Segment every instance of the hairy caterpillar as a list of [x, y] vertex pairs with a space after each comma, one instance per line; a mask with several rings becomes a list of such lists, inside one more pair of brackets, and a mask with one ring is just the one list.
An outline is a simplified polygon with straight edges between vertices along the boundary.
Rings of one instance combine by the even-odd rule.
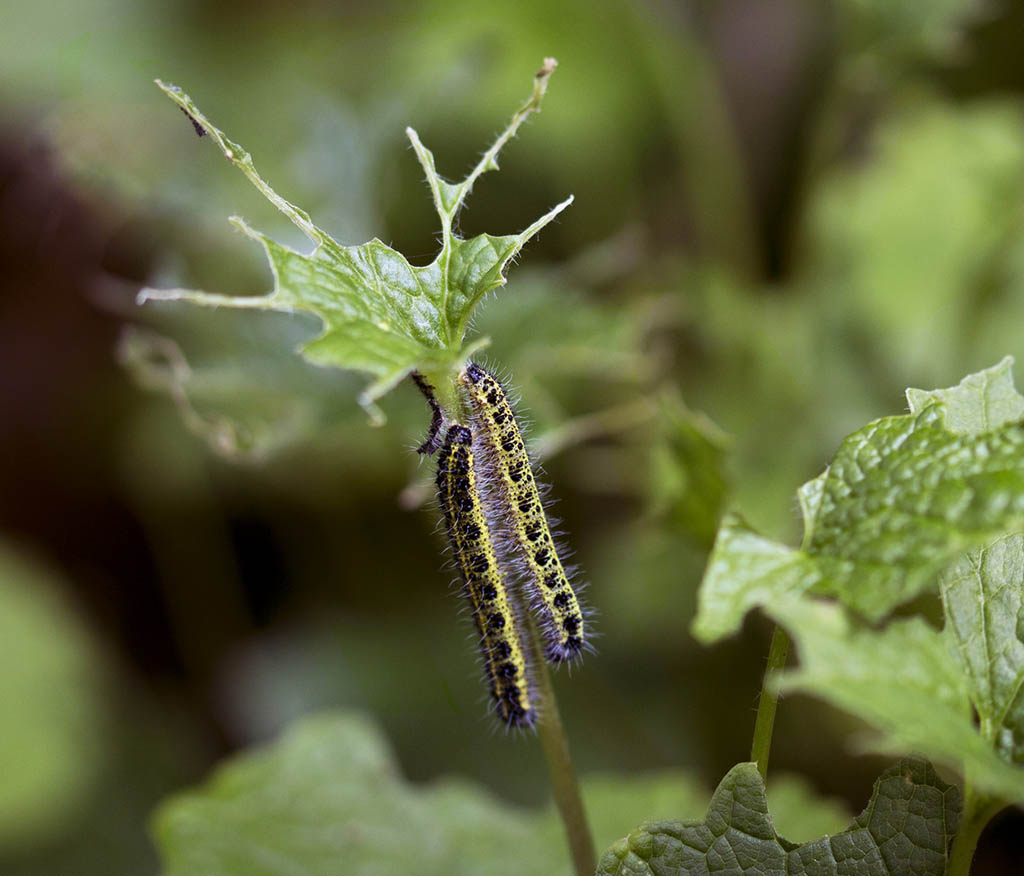
[[511, 553], [521, 572], [521, 582], [539, 619], [546, 641], [545, 655], [552, 663], [570, 661], [579, 656], [584, 646], [584, 616], [554, 544], [523, 438], [505, 390], [496, 378], [480, 366], [470, 362], [457, 378], [470, 402], [473, 412], [474, 442], [494, 475], [491, 487], [514, 543]]
[[460, 425], [454, 424], [449, 427], [439, 456], [436, 480], [440, 505], [449, 539], [479, 633], [485, 671], [497, 714], [507, 726], [531, 726], [536, 718], [536, 710], [532, 703], [526, 659], [513, 606], [506, 590], [503, 572], [498, 563], [480, 498], [471, 431]]

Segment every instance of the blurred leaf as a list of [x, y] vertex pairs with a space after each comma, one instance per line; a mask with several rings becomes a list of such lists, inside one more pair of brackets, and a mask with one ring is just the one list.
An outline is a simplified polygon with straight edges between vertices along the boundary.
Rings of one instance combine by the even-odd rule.
[[675, 529], [706, 549], [712, 545], [728, 490], [725, 467], [729, 442], [728, 437], [705, 415], [689, 410], [678, 396], [666, 395], [659, 402], [658, 435], [652, 452], [649, 475], [651, 511], [655, 516], [668, 518]]
[[[202, 873], [206, 876], [283, 876], [345, 873], [354, 876], [389, 873], [462, 874], [570, 873], [570, 865], [560, 822], [551, 807], [542, 813], [513, 807], [462, 780], [445, 780], [424, 786], [406, 784], [373, 725], [357, 715], [333, 714], [302, 720], [272, 747], [238, 756], [220, 769], [204, 788], [174, 797], [159, 810], [154, 824], [167, 875]], [[679, 771], [646, 776], [626, 777], [599, 776], [584, 783], [584, 792], [598, 841], [609, 843], [636, 817], [700, 810], [707, 794]]]
[[202, 790], [175, 797], [159, 811], [154, 827], [165, 865], [164, 875], [204, 873], [208, 876], [268, 876], [272, 874], [365, 874], [398, 873], [444, 874], [464, 872], [514, 873], [524, 867], [549, 867], [553, 849], [544, 849], [531, 840], [536, 825], [526, 813], [502, 805], [463, 782], [447, 782], [423, 789], [405, 785], [377, 733], [365, 720], [352, 716], [324, 716], [302, 722], [271, 747], [232, 760]]
[[778, 833], [793, 842], [808, 842], [826, 834], [840, 833], [852, 819], [852, 814], [842, 801], [820, 796], [802, 776], [787, 773], [779, 774], [772, 772], [767, 782], [767, 798], [773, 822]]
[[58, 590], [52, 573], [0, 542], [0, 666], [0, 702], [5, 710], [0, 732], [0, 848], [27, 844], [66, 825], [93, 789], [106, 753], [104, 737], [106, 726], [101, 684], [105, 673], [96, 648]]
[[[664, 525], [653, 526], [642, 519], [632, 526], [618, 528], [614, 538], [599, 539], [589, 550], [588, 556], [595, 571], [593, 602], [601, 607], [602, 628], [623, 652], [620, 658], [635, 666], [643, 658], [657, 662], [678, 654], [681, 648], [692, 650], [696, 647], [691, 638], [679, 636], [680, 622], [691, 620], [695, 612], [697, 591], [707, 560], [706, 551]], [[602, 647], [602, 661], [609, 657], [606, 647]], [[629, 587], [620, 586], [622, 581], [630, 581]]]
[[[847, 437], [824, 473], [798, 490], [805, 524], [804, 547], [797, 551], [761, 538], [733, 516], [723, 522], [701, 590], [694, 632], [708, 642], [737, 630], [746, 610], [806, 590], [833, 596], [870, 619], [878, 620], [897, 606], [932, 586], [938, 573], [963, 550], [1021, 525], [1024, 512], [1024, 427], [1001, 419], [1023, 403], [1006, 374], [1010, 362], [1004, 362], [934, 396], [914, 391], [912, 404], [928, 398], [929, 405], [908, 415], [877, 420]], [[998, 425], [984, 434], [954, 431], [981, 422], [976, 413], [981, 385], [990, 421]]]
[[[589, 243], [620, 228], [625, 204], [633, 204], [646, 185], [642, 172], [649, 158], [637, 138], [637, 131], [662, 133], [664, 110], [652, 73], [654, 44], [641, 23], [648, 11], [627, 0], [604, 2], [599, 16], [585, 0], [491, 0], [485, 7], [470, 0], [427, 0], [416, 5], [407, 25], [392, 36], [397, 46], [393, 62], [393, 82], [410, 82], [427, 75], [442, 82], [445, 92], [460, 98], [434, 108], [428, 118], [420, 106], [412, 106], [440, 152], [467, 154], [453, 133], [471, 125], [478, 131], [492, 132], [494, 106], [509, 106], [517, 99], [516, 78], [542, 54], [558, 46], [560, 88], [546, 99], [544, 149], [529, 141], [519, 144], [511, 160], [530, 171], [531, 188], [544, 190], [568, 188], [589, 205], [587, 210], [557, 234]], [[693, 77], [674, 80], [671, 100], [691, 107], [692, 117], [702, 120], [705, 150], [712, 153], [718, 145], [706, 106], [693, 107], [682, 91], [691, 87]], [[473, 208], [495, 216], [516, 207], [486, 194]], [[678, 55], [689, 54], [689, 47], [671, 33], [651, 27]], [[511, 177], [490, 182], [491, 191], [510, 185]], [[465, 222], [480, 223], [480, 215], [468, 215]]]
[[754, 763], [738, 764], [721, 780], [703, 822], [655, 822], [642, 825], [608, 850], [597, 867], [602, 876], [698, 876], [726, 872], [740, 876], [799, 874], [806, 876], [883, 876], [907, 872], [910, 865], [917, 876], [942, 876], [946, 866], [948, 838], [955, 833], [961, 808], [958, 789], [941, 781], [926, 762], [905, 760], [885, 772], [876, 782], [870, 804], [846, 831], [798, 846], [778, 836], [768, 810], [763, 781]]
[[[1014, 533], [962, 558], [941, 577], [941, 590], [947, 619], [944, 634], [958, 668], [965, 678], [967, 689], [980, 723], [980, 733], [1006, 760], [1024, 765], [1024, 635], [1024, 536]], [[1022, 790], [1017, 802], [1024, 802], [1024, 769], [1018, 775]]]
[[311, 362], [368, 372], [376, 379], [360, 396], [360, 402], [378, 422], [383, 418], [375, 402], [413, 369], [424, 371], [435, 385], [447, 385], [447, 372], [481, 346], [481, 342], [463, 348], [463, 339], [474, 308], [488, 291], [505, 283], [502, 271], [532, 237], [572, 201], [571, 197], [519, 234], [500, 237], [484, 234], [464, 241], [453, 232], [454, 221], [476, 180], [486, 171], [496, 169], [498, 152], [528, 116], [538, 110], [555, 63], [551, 61], [535, 77], [534, 92], [470, 174], [458, 184], [445, 182], [437, 173], [432, 156], [412, 129], [406, 130], [428, 179], [442, 227], [442, 248], [435, 260], [424, 268], [411, 265], [404, 256], [375, 239], [361, 246], [343, 247], [318, 228], [303, 211], [281, 198], [256, 174], [250, 155], [207, 120], [188, 96], [175, 87], [157, 83], [248, 177], [255, 187], [300, 229], [315, 246], [308, 256], [274, 242], [236, 217], [232, 220], [239, 229], [264, 246], [276, 281], [272, 293], [254, 297], [219, 295], [190, 290], [143, 290], [138, 300], [183, 300], [211, 307], [224, 306], [283, 311], [306, 311], [320, 318], [324, 327], [322, 334], [301, 348]]
[[[1024, 128], [1017, 103], [982, 103], [956, 107], [918, 96], [898, 105], [875, 132], [865, 159], [855, 167], [845, 166], [819, 185], [813, 197], [808, 224], [814, 242], [810, 252], [811, 280], [817, 288], [826, 290], [825, 304], [845, 322], [842, 331], [860, 330], [890, 371], [930, 381], [947, 380], [950, 368], [975, 367], [980, 357], [991, 357], [991, 339], [979, 331], [990, 313], [1005, 321], [1007, 307], [1019, 308], [1022, 286], [1006, 268], [1022, 237], [1021, 206], [1024, 189]], [[929, 3], [902, 3], [898, 7], [934, 7]], [[1013, 344], [1005, 352], [1018, 352], [1016, 337]]]
[[1004, 761], [973, 724], [968, 686], [942, 635], [920, 618], [892, 620], [881, 632], [853, 619], [837, 605], [802, 599], [774, 606], [771, 612], [794, 638], [800, 659], [799, 669], [783, 674], [782, 687], [788, 691], [797, 690], [812, 694], [862, 718], [883, 734], [871, 742], [872, 747], [887, 751], [915, 751], [970, 775], [972, 785], [1000, 797], [1024, 803], [1024, 771]]
[[[214, 451], [229, 457], [260, 458], [297, 439], [311, 436], [316, 430], [323, 400], [317, 397], [317, 385], [314, 380], [299, 389], [280, 386], [292, 363], [279, 361], [280, 369], [262, 367], [253, 371], [254, 358], [224, 357], [219, 366], [197, 368], [172, 339], [141, 329], [130, 328], [123, 331], [118, 344], [118, 359], [142, 388], [163, 392], [173, 401], [187, 427], [206, 441]], [[266, 366], [269, 360], [256, 357], [255, 364]], [[278, 349], [271, 344], [266, 352]]]
[[855, 49], [879, 57], [895, 57], [909, 61], [918, 56], [947, 53], [954, 47], [961, 28], [982, 4], [973, 0], [872, 0], [843, 0], [837, 5], [841, 20], [839, 31]]

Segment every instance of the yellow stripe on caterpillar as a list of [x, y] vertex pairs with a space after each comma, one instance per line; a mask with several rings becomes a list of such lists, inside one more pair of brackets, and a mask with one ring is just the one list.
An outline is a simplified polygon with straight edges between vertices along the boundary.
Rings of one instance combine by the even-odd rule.
[[439, 502], [456, 562], [479, 634], [485, 672], [495, 710], [506, 726], [531, 726], [536, 718], [536, 708], [532, 702], [528, 668], [513, 603], [506, 590], [504, 574], [498, 563], [486, 517], [481, 503], [471, 431], [454, 423], [449, 428], [439, 454], [436, 480]]
[[488, 482], [495, 499], [485, 498], [506, 525], [511, 536], [511, 553], [520, 572], [520, 584], [526, 591], [527, 601], [537, 614], [545, 639], [545, 653], [548, 660], [556, 663], [570, 661], [578, 657], [585, 646], [585, 623], [584, 614], [555, 547], [521, 432], [504, 388], [494, 376], [478, 365], [470, 362], [458, 377], [473, 410], [474, 441], [487, 465], [495, 474]]

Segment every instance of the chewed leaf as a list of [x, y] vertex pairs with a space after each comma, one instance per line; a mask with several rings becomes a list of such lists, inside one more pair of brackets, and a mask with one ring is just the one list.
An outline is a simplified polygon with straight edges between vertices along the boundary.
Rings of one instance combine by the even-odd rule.
[[1024, 428], [1017, 418], [1024, 405], [1009, 379], [1010, 359], [964, 380], [956, 387], [927, 393], [911, 391], [912, 414], [876, 420], [845, 438], [826, 472], [799, 489], [805, 525], [804, 543], [800, 551], [773, 543], [729, 519], [718, 536], [701, 590], [699, 613], [693, 628], [705, 642], [735, 631], [747, 610], [757, 604], [771, 607], [775, 598], [804, 590], [834, 597], [872, 621], [881, 619], [897, 606], [936, 585], [938, 573], [965, 550], [1024, 525]]
[[598, 867], [599, 876], [705, 876], [725, 872], [739, 876], [839, 876], [883, 876], [912, 872], [920, 876], [942, 876], [946, 869], [949, 838], [956, 832], [961, 803], [957, 789], [941, 781], [926, 762], [906, 759], [885, 772], [875, 783], [872, 799], [860, 816], [843, 832], [798, 845], [777, 836], [769, 811], [763, 782], [754, 763], [739, 764], [728, 773], [715, 792], [703, 822], [662, 821], [643, 824], [605, 853]]
[[944, 425], [951, 432], [968, 435], [978, 435], [1021, 420], [1024, 416], [1024, 398], [1015, 389], [1012, 375], [1013, 357], [1008, 355], [996, 366], [967, 376], [957, 386], [928, 392], [911, 388], [905, 392], [912, 415], [918, 413], [937, 401], [943, 405]]
[[218, 349], [214, 362], [193, 344], [188, 355], [163, 331], [180, 330], [182, 321], [160, 326], [161, 332], [129, 326], [121, 332], [116, 351], [117, 359], [140, 387], [165, 394], [174, 404], [184, 426], [204, 440], [212, 451], [234, 461], [261, 461], [305, 435], [322, 434], [327, 427], [357, 414], [338, 391], [337, 382], [289, 351], [285, 342], [302, 333], [302, 329], [267, 315], [258, 326], [247, 320], [246, 333], [231, 329], [221, 320], [212, 321]]
[[530, 239], [573, 201], [570, 196], [519, 234], [500, 236], [484, 234], [465, 240], [453, 233], [453, 222], [476, 180], [486, 171], [497, 168], [497, 155], [528, 115], [538, 110], [555, 63], [550, 58], [536, 75], [533, 93], [471, 173], [458, 184], [446, 182], [437, 173], [433, 157], [411, 128], [406, 130], [427, 176], [442, 227], [442, 247], [433, 263], [415, 267], [400, 253], [376, 239], [358, 246], [343, 246], [317, 227], [306, 213], [277, 194], [256, 172], [250, 155], [213, 125], [182, 90], [158, 81], [158, 85], [252, 182], [254, 186], [302, 231], [314, 246], [305, 254], [279, 244], [234, 216], [234, 225], [263, 246], [275, 279], [273, 291], [261, 296], [231, 296], [184, 289], [143, 289], [138, 300], [179, 300], [212, 307], [252, 308], [288, 312], [303, 311], [316, 315], [322, 323], [322, 334], [301, 347], [302, 354], [314, 363], [369, 373], [374, 381], [360, 394], [360, 402], [377, 422], [383, 418], [375, 402], [413, 369], [436, 375], [456, 368], [473, 350], [462, 345], [472, 312], [487, 292], [505, 283], [504, 269]]

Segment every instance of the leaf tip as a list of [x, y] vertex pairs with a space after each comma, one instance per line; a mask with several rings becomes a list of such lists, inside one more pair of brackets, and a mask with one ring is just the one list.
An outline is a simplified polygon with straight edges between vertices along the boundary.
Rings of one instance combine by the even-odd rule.
[[709, 622], [705, 616], [698, 615], [690, 624], [689, 630], [694, 639], [703, 645], [708, 646], [713, 644], [721, 638], [728, 635], [728, 631], [722, 633], [717, 626]]
[[534, 91], [531, 101], [534, 105], [535, 110], [539, 111], [540, 102], [546, 91], [550, 78], [558, 66], [558, 61], [553, 57], [544, 57], [541, 68], [534, 74]]
[[135, 303], [140, 306], [145, 304], [150, 301], [160, 299], [161, 295], [159, 290], [149, 287], [144, 287], [138, 291], [135, 297]]
[[383, 426], [387, 421], [387, 417], [383, 411], [368, 394], [365, 392], [359, 396], [359, 404], [367, 415], [370, 426], [377, 428]]
[[266, 240], [265, 236], [248, 224], [244, 218], [236, 214], [229, 216], [228, 221], [234, 228], [252, 239], [265, 244]]

